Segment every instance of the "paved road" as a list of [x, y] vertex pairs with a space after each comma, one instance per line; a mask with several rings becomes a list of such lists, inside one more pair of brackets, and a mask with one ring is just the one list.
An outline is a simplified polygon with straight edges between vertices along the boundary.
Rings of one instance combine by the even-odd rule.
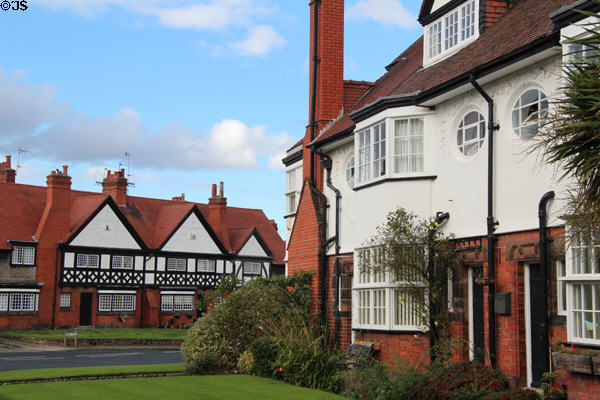
[[141, 350], [125, 349], [123, 350], [66, 351], [56, 351], [42, 352], [4, 351], [0, 352], [0, 371], [49, 368], [96, 366], [137, 365], [163, 364], [170, 363], [178, 363], [182, 362], [182, 357], [179, 350]]

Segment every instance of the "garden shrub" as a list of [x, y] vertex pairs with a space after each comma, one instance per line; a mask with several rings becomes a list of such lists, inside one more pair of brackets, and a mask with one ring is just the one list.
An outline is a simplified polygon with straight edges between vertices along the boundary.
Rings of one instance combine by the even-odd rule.
[[382, 363], [373, 363], [363, 367], [352, 369], [347, 371], [343, 374], [344, 380], [344, 387], [341, 394], [346, 397], [353, 399], [368, 400], [412, 400], [416, 398], [418, 389], [423, 378], [421, 374], [414, 368], [407, 365], [391, 368]]
[[244, 373], [250, 373], [253, 369], [254, 362], [252, 354], [251, 349], [249, 348], [241, 354], [238, 360], [237, 367], [238, 371]]
[[263, 336], [253, 341], [250, 346], [251, 353], [254, 361], [252, 371], [256, 375], [264, 377], [271, 377], [275, 375], [276, 370], [274, 366], [278, 356], [277, 344], [274, 338], [267, 336]]
[[319, 327], [311, 324], [307, 313], [292, 311], [280, 317], [277, 323], [271, 323], [266, 328], [266, 333], [274, 339], [279, 352], [274, 365], [278, 377], [289, 383], [309, 388], [337, 392], [341, 386], [341, 374], [343, 354], [339, 352], [330, 339], [328, 334]]
[[240, 356], [257, 337], [265, 335], [261, 327], [265, 322], [274, 321], [281, 316], [292, 310], [302, 314], [307, 314], [309, 304], [304, 301], [304, 294], [306, 290], [306, 282], [310, 282], [310, 274], [303, 275], [281, 279], [256, 279], [245, 284], [231, 293], [226, 299], [207, 314], [197, 320], [193, 327], [189, 329], [181, 349], [188, 373], [200, 374], [233, 370], [236, 366]]

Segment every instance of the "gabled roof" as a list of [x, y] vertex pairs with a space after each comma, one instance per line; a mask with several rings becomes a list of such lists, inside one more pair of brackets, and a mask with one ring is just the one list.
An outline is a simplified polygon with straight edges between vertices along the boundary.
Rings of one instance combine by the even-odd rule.
[[558, 32], [549, 15], [574, 0], [523, 0], [518, 3], [495, 23], [481, 34], [478, 39], [456, 53], [433, 65], [423, 69], [423, 37], [420, 38], [390, 64], [388, 72], [378, 79], [370, 90], [349, 108], [340, 119], [317, 137], [314, 142], [320, 146], [351, 134], [356, 122], [368, 117], [386, 107], [416, 104], [451, 89], [454, 85], [467, 84], [470, 74], [474, 73], [480, 76], [489, 73], [511, 61], [511, 57], [526, 57], [541, 51], [546, 47], [558, 44]]
[[[118, 206], [109, 196], [97, 193], [71, 190], [71, 210], [69, 232], [65, 238], [65, 242], [84, 227], [104, 205], [109, 204], [130, 230], [134, 231], [136, 239], [145, 247], [157, 249], [193, 211], [210, 227], [210, 232], [221, 247], [223, 240], [213, 233], [218, 230], [208, 224], [209, 209], [207, 204], [128, 196], [126, 205]], [[7, 183], [0, 183], [0, 250], [11, 249], [6, 240], [31, 241], [46, 206], [46, 187]], [[224, 234], [230, 235], [231, 248], [223, 248], [227, 252], [236, 253], [241, 245], [248, 236], [239, 241], [239, 232], [255, 230], [274, 256], [274, 263], [282, 265], [285, 255], [285, 243], [279, 236], [274, 222], [268, 219], [262, 210], [232, 207], [226, 207], [226, 213]]]

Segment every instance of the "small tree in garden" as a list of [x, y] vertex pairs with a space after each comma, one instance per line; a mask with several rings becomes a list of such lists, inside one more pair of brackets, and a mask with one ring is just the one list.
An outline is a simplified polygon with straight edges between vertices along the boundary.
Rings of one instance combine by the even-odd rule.
[[394, 318], [400, 318], [404, 321], [409, 321], [411, 325], [418, 325], [429, 332], [431, 361], [441, 360], [442, 355], [440, 351], [443, 335], [447, 330], [450, 319], [448, 293], [448, 279], [456, 262], [456, 256], [451, 242], [452, 236], [446, 235], [438, 229], [449, 214], [443, 214], [431, 221], [420, 220], [416, 215], [400, 208], [389, 213], [386, 222], [378, 227], [375, 235], [368, 240], [364, 249], [359, 253], [360, 275], [359, 280], [372, 279], [380, 282], [386, 280], [385, 274], [389, 274], [389, 280], [399, 286], [393, 291], [396, 305]]
[[[554, 101], [555, 107], [548, 117], [546, 124], [536, 137], [537, 141], [534, 150], [541, 149], [545, 161], [558, 164], [563, 170], [563, 176], [574, 179], [566, 211], [571, 216], [569, 222], [572, 228], [571, 233], [576, 237], [594, 232], [600, 224], [600, 25], [597, 21], [583, 26], [587, 33], [582, 37], [567, 40], [567, 45], [569, 49], [568, 60], [563, 67], [565, 83], [562, 89], [562, 95]], [[580, 11], [584, 15], [600, 18], [600, 14]], [[595, 0], [599, 5], [600, 0]]]

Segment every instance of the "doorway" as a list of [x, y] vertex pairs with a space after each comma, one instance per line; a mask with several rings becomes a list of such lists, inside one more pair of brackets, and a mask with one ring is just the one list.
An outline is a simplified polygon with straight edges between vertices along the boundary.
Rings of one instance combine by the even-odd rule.
[[483, 266], [476, 266], [469, 269], [468, 273], [469, 297], [469, 330], [470, 352], [470, 359], [482, 363], [485, 361], [485, 343], [484, 320], [484, 298], [483, 287], [479, 284], [477, 284], [477, 280], [483, 276]]
[[81, 293], [80, 303], [80, 307], [79, 326], [88, 326], [92, 324], [92, 293]]

